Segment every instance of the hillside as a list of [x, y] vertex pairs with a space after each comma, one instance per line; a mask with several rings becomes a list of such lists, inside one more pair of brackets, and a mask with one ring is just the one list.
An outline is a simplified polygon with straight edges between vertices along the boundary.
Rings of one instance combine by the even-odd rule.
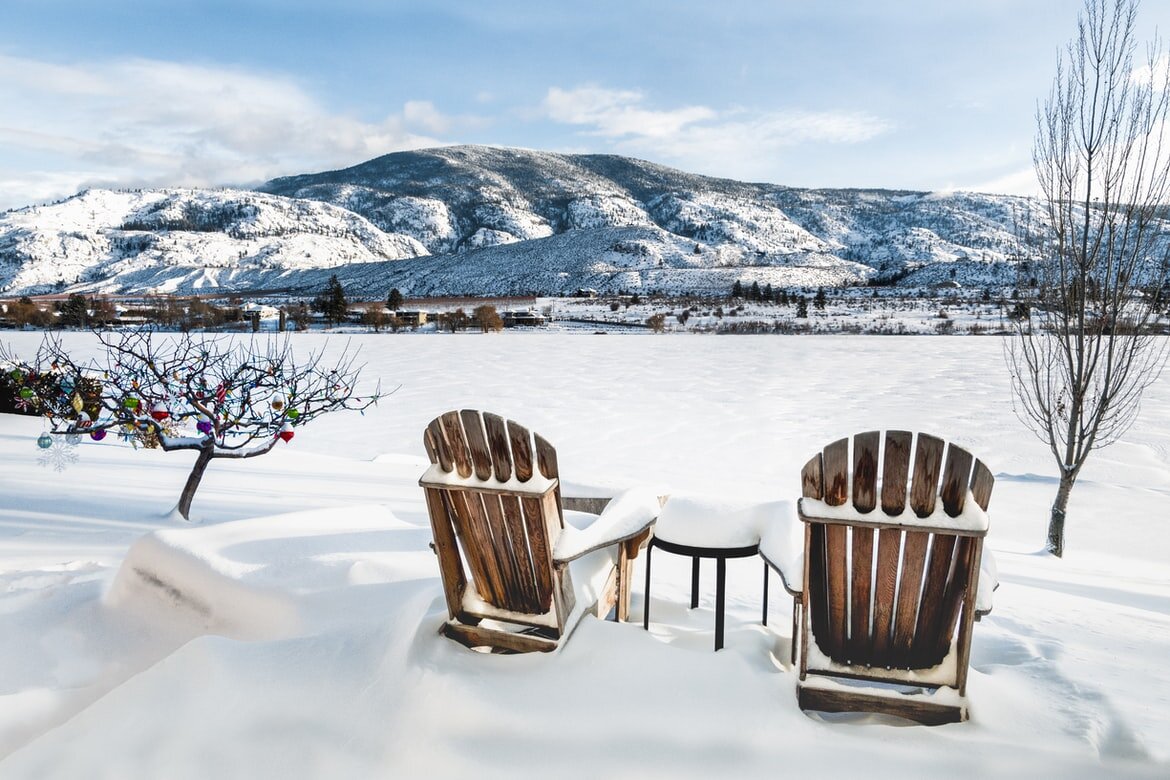
[[914, 287], [953, 282], [978, 287], [1016, 284], [1013, 225], [1021, 219], [1042, 220], [1036, 203], [1021, 198], [963, 193], [939, 194], [873, 190], [806, 190], [698, 176], [640, 160], [610, 155], [575, 155], [475, 146], [459, 146], [386, 155], [347, 169], [275, 179], [256, 190], [87, 191], [57, 204], [25, 208], [0, 215], [0, 293], [17, 294], [67, 290], [137, 293], [272, 289], [301, 293], [318, 289], [331, 273], [378, 296], [393, 285], [409, 295], [446, 294], [570, 293], [579, 288], [671, 293], [724, 291], [737, 279], [782, 287], [895, 283]]

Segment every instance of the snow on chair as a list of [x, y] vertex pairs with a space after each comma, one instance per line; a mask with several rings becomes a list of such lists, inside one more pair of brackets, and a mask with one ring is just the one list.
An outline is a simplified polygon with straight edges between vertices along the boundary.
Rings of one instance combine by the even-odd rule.
[[[586, 610], [596, 605], [596, 615], [604, 618], [616, 604], [618, 620], [628, 619], [632, 562], [657, 515], [660, 503], [652, 491], [630, 490], [607, 502], [599, 516], [563, 508], [575, 506], [574, 499], [562, 499], [556, 453], [547, 441], [518, 424], [489, 413], [467, 410], [447, 412], [429, 423], [424, 434], [424, 444], [432, 464], [419, 481], [425, 492], [449, 615], [441, 632], [468, 647], [517, 652], [554, 650]], [[581, 506], [597, 504], [596, 498], [582, 501]]]
[[995, 575], [989, 573], [979, 582], [984, 540], [988, 527], [987, 509], [994, 479], [987, 467], [961, 448], [928, 434], [902, 431], [870, 432], [830, 443], [802, 468], [802, 494], [797, 511], [805, 526], [803, 587], [795, 602], [800, 657], [798, 699], [802, 709], [832, 712], [862, 711], [892, 714], [932, 725], [967, 719], [966, 684], [973, 620], [989, 611]]

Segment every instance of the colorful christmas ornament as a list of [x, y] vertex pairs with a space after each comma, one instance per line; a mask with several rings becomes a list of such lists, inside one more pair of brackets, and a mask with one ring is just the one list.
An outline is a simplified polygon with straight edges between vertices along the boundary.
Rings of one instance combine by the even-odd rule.
[[294, 437], [294, 432], [291, 425], [285, 423], [278, 432], [277, 436], [287, 443]]
[[205, 434], [211, 433], [213, 427], [211, 422], [208, 420], [201, 420], [197, 422], [196, 427], [199, 432]]
[[150, 416], [154, 419], [160, 421], [167, 419], [169, 416], [169, 412], [165, 406], [155, 406], [150, 412]]
[[300, 415], [299, 411], [295, 408], [288, 408], [286, 415], [290, 420], [296, 420]]
[[51, 447], [53, 443], [52, 437], [47, 432], [43, 432], [38, 438], [36, 443], [39, 449], [47, 449]]
[[95, 441], [100, 441], [105, 438], [106, 434], [106, 429], [99, 429], [91, 432], [90, 434], [90, 438]]
[[138, 399], [133, 397], [129, 397], [124, 400], [123, 404], [127, 409], [132, 410], [136, 409], [139, 405]]
[[19, 392], [19, 396], [23, 399], [29, 399], [33, 396], [33, 392], [31, 388], [22, 388]]

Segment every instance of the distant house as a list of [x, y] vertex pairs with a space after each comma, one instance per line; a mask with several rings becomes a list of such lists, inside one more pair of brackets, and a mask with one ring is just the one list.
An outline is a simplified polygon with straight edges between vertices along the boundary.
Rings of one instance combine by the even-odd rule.
[[598, 298], [598, 290], [591, 288], [579, 288], [573, 297], [582, 298]]
[[531, 326], [538, 326], [546, 323], [546, 317], [536, 312], [528, 310], [522, 310], [520, 311], [504, 311], [501, 316], [504, 327]]
[[428, 323], [428, 312], [419, 310], [401, 310], [396, 313], [397, 318], [407, 327], [419, 327]]
[[278, 318], [280, 313], [279, 308], [268, 305], [261, 304], [253, 302], [249, 302], [241, 307], [241, 310], [246, 317], [255, 314], [259, 314], [260, 319], [271, 319]]

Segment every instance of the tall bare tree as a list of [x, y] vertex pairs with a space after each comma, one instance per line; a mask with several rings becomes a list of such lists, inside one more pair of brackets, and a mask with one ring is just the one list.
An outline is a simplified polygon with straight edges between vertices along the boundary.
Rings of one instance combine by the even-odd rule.
[[1039, 267], [1040, 293], [1031, 318], [1019, 320], [1007, 353], [1019, 417], [1050, 447], [1061, 475], [1048, 526], [1047, 550], [1063, 556], [1066, 511], [1070, 493], [1090, 453], [1117, 441], [1136, 420], [1143, 391], [1157, 379], [1167, 360], [1168, 339], [1158, 333], [1165, 306], [1170, 231], [1166, 216], [1170, 193], [1170, 138], [1167, 118], [1170, 107], [1170, 67], [1158, 41], [1150, 45], [1144, 64], [1135, 63], [1137, 0], [1086, 0], [1075, 38], [1060, 58], [1051, 92], [1037, 113], [1037, 136], [1032, 157], [1043, 195], [1043, 215], [1031, 236], [1031, 258]]

